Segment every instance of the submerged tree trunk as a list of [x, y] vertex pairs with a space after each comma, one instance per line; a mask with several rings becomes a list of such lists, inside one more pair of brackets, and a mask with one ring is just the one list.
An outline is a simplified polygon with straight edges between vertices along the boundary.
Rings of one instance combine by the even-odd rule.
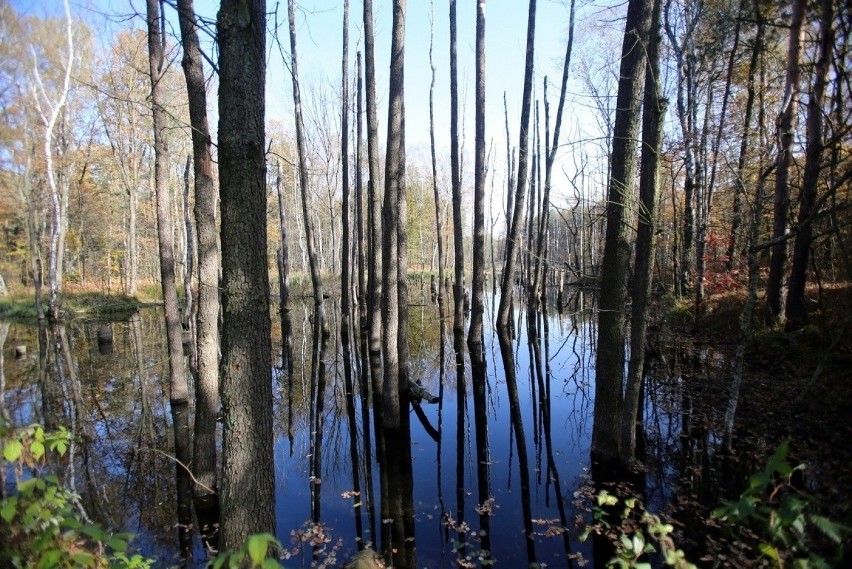
[[383, 231], [382, 254], [383, 279], [382, 318], [382, 345], [384, 357], [383, 404], [383, 424], [386, 429], [399, 429], [401, 412], [407, 414], [407, 284], [405, 188], [404, 87], [404, 53], [406, 0], [394, 0], [390, 72], [386, 169], [382, 227]]
[[251, 534], [275, 531], [275, 515], [269, 289], [266, 255], [267, 249], [265, 173], [265, 5], [265, 1], [224, 0], [218, 16], [218, 42], [220, 54], [219, 127], [218, 132], [220, 173], [223, 312], [221, 386], [224, 437], [222, 466], [220, 544], [223, 549], [234, 550]]
[[192, 133], [195, 198], [194, 212], [198, 242], [198, 304], [196, 316], [196, 347], [195, 420], [193, 444], [193, 464], [195, 506], [202, 534], [212, 547], [216, 545], [218, 512], [216, 418], [219, 408], [219, 331], [218, 326], [219, 304], [219, 254], [216, 221], [217, 192], [212, 154], [212, 145], [207, 114], [207, 99], [202, 57], [198, 36], [198, 26], [192, 0], [178, 0], [178, 11], [184, 55], [182, 63], [186, 80]]
[[643, 103], [641, 160], [640, 169], [640, 196], [638, 210], [638, 227], [635, 251], [635, 262], [630, 329], [630, 356], [628, 366], [624, 407], [621, 423], [621, 438], [620, 463], [626, 466], [635, 457], [637, 420], [642, 389], [647, 319], [652, 286], [657, 220], [657, 196], [659, 184], [660, 158], [663, 139], [663, 120], [668, 102], [661, 98], [659, 53], [661, 0], [654, 0], [649, 37]]
[[518, 244], [521, 234], [521, 229], [524, 224], [525, 204], [527, 189], [527, 181], [530, 113], [532, 96], [534, 60], [536, 0], [530, 0], [528, 13], [525, 70], [520, 127], [518, 172], [513, 211], [507, 213], [512, 217], [511, 230], [507, 237], [505, 266], [501, 286], [501, 295], [497, 318], [497, 329], [508, 329], [512, 303], [512, 296]]
[[147, 0], [148, 49], [154, 134], [154, 174], [157, 208], [157, 223], [162, 293], [163, 297], [169, 361], [170, 383], [170, 399], [175, 432], [175, 444], [176, 472], [178, 492], [178, 519], [180, 530], [182, 554], [189, 563], [192, 558], [192, 549], [187, 543], [186, 531], [192, 522], [191, 507], [187, 501], [191, 491], [190, 478], [185, 466], [191, 463], [190, 447], [188, 437], [189, 428], [187, 408], [189, 396], [188, 384], [182, 345], [182, 330], [178, 305], [175, 269], [175, 251], [173, 235], [172, 207], [169, 188], [169, 151], [166, 133], [166, 114], [163, 108], [162, 80], [165, 73], [165, 40], [158, 0]]
[[833, 20], [834, 16], [834, 6], [832, 0], [821, 0], [821, 13], [819, 51], [815, 72], [814, 87], [808, 100], [807, 113], [807, 146], [804, 173], [799, 199], [798, 225], [795, 239], [785, 316], [787, 330], [795, 330], [805, 325], [807, 314], [805, 303], [805, 289], [811, 243], [813, 239], [813, 227], [812, 218], [820, 175], [823, 146], [823, 102], [832, 55], [834, 40]]
[[623, 403], [622, 388], [624, 377], [625, 348], [624, 344], [627, 294], [627, 281], [630, 250], [628, 235], [630, 221], [628, 213], [633, 198], [636, 164], [636, 147], [646, 63], [646, 48], [652, 9], [652, 0], [630, 0], [624, 34], [611, 158], [611, 170], [608, 189], [606, 234], [601, 272], [601, 289], [598, 313], [598, 335], [596, 367], [594, 422], [592, 441], [592, 459], [605, 463], [617, 460], [619, 455]]
[[792, 5], [792, 17], [790, 28], [785, 86], [781, 109], [777, 123], [777, 133], [778, 152], [776, 159], [772, 239], [779, 240], [772, 245], [766, 292], [767, 307], [773, 319], [780, 321], [783, 317], [783, 284], [788, 242], [783, 237], [787, 234], [789, 206], [789, 170], [792, 163], [792, 148], [798, 113], [799, 87], [801, 72], [800, 60], [802, 51], [802, 42], [805, 29], [803, 23], [806, 4], [805, 0], [793, 0]]

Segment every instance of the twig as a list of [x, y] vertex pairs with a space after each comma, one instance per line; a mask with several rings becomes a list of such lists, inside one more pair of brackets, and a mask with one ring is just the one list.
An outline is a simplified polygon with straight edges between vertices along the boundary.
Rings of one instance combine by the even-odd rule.
[[189, 468], [177, 458], [159, 449], [147, 447], [137, 447], [137, 450], [144, 451], [149, 451], [160, 454], [165, 457], [173, 461], [186, 471], [194, 483], [209, 492], [215, 494], [215, 491], [199, 481], [193, 474]]

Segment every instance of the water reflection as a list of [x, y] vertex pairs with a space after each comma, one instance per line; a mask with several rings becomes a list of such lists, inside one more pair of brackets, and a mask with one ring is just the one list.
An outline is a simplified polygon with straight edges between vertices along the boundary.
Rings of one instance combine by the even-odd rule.
[[[396, 567], [449, 567], [489, 559], [504, 567], [519, 567], [534, 562], [565, 568], [576, 552], [591, 557], [589, 547], [576, 542], [574, 492], [589, 475], [589, 437], [591, 430], [595, 325], [590, 294], [568, 294], [561, 312], [516, 310], [511, 336], [498, 337], [487, 324], [482, 344], [470, 351], [461, 336], [448, 337], [447, 319], [429, 299], [429, 287], [421, 287], [423, 297], [410, 305], [410, 379], [438, 397], [438, 403], [407, 407], [397, 430], [381, 429], [381, 355], [369, 352], [364, 320], [351, 319], [346, 346], [339, 330], [345, 319], [331, 318], [332, 336], [327, 340], [313, 331], [312, 305], [293, 301], [273, 331], [273, 346], [282, 356], [274, 372], [277, 521], [281, 540], [295, 559], [287, 563], [341, 562], [366, 546], [386, 553]], [[65, 475], [79, 490], [88, 513], [114, 527], [141, 534], [141, 549], [174, 564], [180, 553], [176, 480], [175, 445], [187, 440], [196, 409], [168, 405], [166, 349], [160, 310], [148, 308], [126, 323], [76, 322], [43, 330], [13, 323], [5, 334], [3, 407], [14, 423], [64, 424], [76, 433], [78, 444]], [[648, 443], [656, 453], [669, 452], [692, 456], [708, 452], [703, 446], [685, 447], [679, 432], [700, 427], [690, 416], [695, 403], [678, 395], [681, 381], [668, 364], [656, 363], [644, 410]], [[113, 329], [112, 354], [99, 351], [98, 330], [107, 324]], [[14, 345], [29, 345], [26, 357], [14, 359]], [[654, 474], [656, 480], [671, 479], [675, 467]], [[204, 562], [203, 548], [195, 541], [196, 563]], [[654, 481], [648, 491], [665, 486]]]

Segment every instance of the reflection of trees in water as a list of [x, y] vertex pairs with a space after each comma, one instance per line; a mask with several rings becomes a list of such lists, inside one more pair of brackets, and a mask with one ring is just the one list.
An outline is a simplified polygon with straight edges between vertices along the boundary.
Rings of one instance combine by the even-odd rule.
[[[442, 321], [435, 305], [413, 306], [410, 322], [412, 377], [442, 397], [437, 407], [423, 405], [426, 420], [437, 426], [438, 442], [433, 444], [416, 420], [407, 433], [377, 433], [371, 409], [371, 357], [359, 333], [357, 350], [352, 350], [351, 387], [347, 384], [339, 333], [340, 319], [331, 317], [333, 343], [321, 354], [315, 350], [310, 305], [294, 302], [291, 310], [292, 376], [288, 365], [276, 376], [277, 433], [292, 437], [292, 459], [285, 449], [279, 458], [302, 489], [315, 491], [313, 510], [304, 491], [304, 512], [289, 511], [280, 523], [283, 537], [315, 514], [331, 526], [332, 537], [344, 539], [344, 552], [356, 549], [355, 534], [362, 531], [362, 542], [404, 551], [416, 525], [419, 562], [452, 564], [458, 542], [468, 554], [490, 548], [497, 562], [515, 564], [521, 526], [530, 537], [526, 557], [553, 564], [556, 555], [563, 560], [571, 545], [557, 528], [572, 524], [576, 510], [563, 508], [586, 459], [592, 404], [594, 338], [593, 295], [573, 295], [566, 300], [563, 313], [516, 311], [515, 336], [507, 341], [486, 332], [481, 369], [470, 360], [473, 380], [484, 371], [484, 381], [465, 382], [467, 347], [462, 336], [452, 373], [449, 338], [441, 342]], [[171, 459], [173, 423], [164, 388], [165, 348], [159, 311], [147, 309], [126, 323], [114, 323], [114, 352], [108, 356], [98, 354], [95, 323], [68, 323], [64, 335], [45, 336], [43, 374], [40, 378], [37, 350], [21, 360], [6, 360], [6, 407], [16, 422], [48, 419], [70, 426], [72, 414], [79, 437], [74, 474], [88, 512], [95, 518], [111, 518], [117, 527], [142, 533], [146, 550], [172, 559], [177, 554], [174, 463]], [[706, 421], [703, 395], [684, 388], [688, 375], [701, 372], [699, 363], [710, 358], [714, 370], [717, 363], [711, 354], [665, 350], [665, 357], [648, 362], [643, 441], [647, 444], [648, 501], [663, 504], [671, 497], [673, 484], [686, 471], [695, 490], [710, 488], [708, 466], [713, 464], [714, 423]], [[8, 338], [37, 337], [37, 328], [22, 332], [13, 323]], [[345, 503], [342, 522], [339, 494], [359, 489], [362, 494]], [[412, 435], [423, 452], [412, 462], [410, 442]], [[319, 361], [325, 362], [325, 388], [318, 381]], [[522, 466], [520, 492], [510, 484]], [[374, 491], [384, 499], [373, 496], [374, 475], [382, 475]], [[65, 378], [60, 378], [55, 362], [61, 361]], [[312, 475], [323, 483], [310, 485], [306, 478]], [[507, 526], [514, 546], [507, 551]], [[390, 450], [381, 456], [375, 451], [383, 446]]]
[[38, 344], [38, 353], [16, 363], [7, 388], [7, 401], [14, 423], [42, 422], [50, 430], [62, 424], [74, 434], [74, 448], [54, 467], [68, 487], [74, 487], [81, 495], [84, 509], [91, 518], [115, 529], [146, 532], [147, 547], [155, 551], [174, 552], [177, 548], [172, 530], [175, 517], [173, 463], [161, 453], [173, 454], [166, 430], [171, 421], [166, 411], [161, 376], [163, 362], [160, 335], [150, 332], [160, 320], [157, 311], [146, 311], [127, 323], [115, 323], [114, 352], [106, 357], [99, 353], [96, 339], [99, 322], [54, 323], [39, 329], [12, 324], [13, 336]]
[[516, 447], [518, 455], [521, 496], [521, 506], [525, 538], [525, 543], [528, 563], [532, 563], [536, 561], [535, 543], [533, 537], [532, 517], [530, 499], [530, 480], [528, 456], [526, 445], [526, 439], [521, 411], [516, 377], [515, 356], [512, 350], [511, 340], [504, 328], [498, 335], [503, 362], [503, 368], [506, 375], [506, 382], [509, 399], [512, 429], [515, 435]]

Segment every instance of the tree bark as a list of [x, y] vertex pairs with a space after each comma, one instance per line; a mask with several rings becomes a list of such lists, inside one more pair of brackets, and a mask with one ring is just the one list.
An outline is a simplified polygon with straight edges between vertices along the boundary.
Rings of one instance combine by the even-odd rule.
[[349, 12], [349, 0], [344, 0], [343, 26], [342, 37], [341, 88], [341, 150], [342, 172], [342, 229], [341, 274], [341, 335], [344, 351], [345, 366], [350, 366], [349, 351], [350, 344], [349, 331], [349, 325], [351, 313], [351, 306], [350, 245], [350, 198], [349, 165], [349, 88], [348, 80], [349, 50], [348, 42]]
[[512, 294], [517, 253], [518, 242], [521, 236], [521, 229], [524, 223], [527, 184], [529, 133], [530, 115], [533, 81], [535, 34], [536, 0], [530, 0], [528, 13], [525, 70], [519, 142], [519, 157], [514, 209], [508, 213], [512, 218], [511, 230], [507, 238], [505, 267], [501, 284], [501, 295], [497, 318], [497, 329], [508, 329], [512, 302]]
[[807, 146], [804, 173], [799, 199], [798, 223], [794, 246], [785, 315], [787, 330], [794, 330], [802, 327], [806, 323], [807, 313], [805, 302], [805, 293], [810, 249], [813, 238], [813, 224], [811, 219], [815, 205], [820, 174], [823, 148], [823, 101], [827, 83], [834, 42], [834, 31], [833, 27], [834, 7], [832, 0], [820, 0], [821, 10], [819, 52], [815, 70], [814, 85], [807, 105]]
[[444, 312], [444, 260], [443, 227], [437, 177], [437, 161], [435, 141], [434, 106], [434, 93], [436, 74], [436, 70], [433, 59], [434, 33], [434, 2], [431, 6], [433, 16], [430, 22], [430, 44], [429, 55], [431, 74], [429, 101], [430, 133], [430, 149], [432, 173], [432, 183], [434, 199], [436, 222], [437, 257], [438, 273], [437, 299], [442, 317]]
[[749, 146], [750, 128], [754, 106], [755, 94], [755, 76], [757, 71], [759, 55], [762, 48], [765, 29], [765, 23], [759, 5], [755, 4], [755, 16], [757, 27], [747, 74], [746, 87], [747, 93], [743, 121], [743, 129], [737, 166], [733, 200], [731, 228], [725, 258], [725, 265], [726, 271], [732, 271], [735, 265], [735, 260], [739, 255], [738, 239], [742, 217], [742, 198], [745, 192], [744, 178]]
[[787, 239], [781, 239], [788, 231], [789, 195], [789, 171], [792, 160], [792, 143], [797, 121], [797, 112], [801, 71], [800, 61], [804, 31], [803, 21], [806, 4], [805, 0], [793, 0], [792, 5], [792, 16], [787, 57], [787, 64], [784, 94], [777, 124], [778, 149], [775, 172], [772, 239], [780, 239], [772, 247], [766, 293], [767, 306], [772, 317], [779, 322], [783, 317], [784, 309], [782, 305], [784, 272], [787, 254]]
[[368, 305], [369, 347], [370, 353], [377, 354], [381, 352], [382, 333], [381, 329], [382, 279], [381, 250], [382, 237], [381, 226], [381, 197], [379, 185], [380, 174], [379, 161], [378, 124], [375, 63], [374, 30], [372, 0], [363, 0], [363, 19], [364, 31], [367, 134], [368, 158], [368, 217], [369, 235], [368, 248], [369, 260], [368, 283]]
[[693, 37], [700, 15], [692, 3], [686, 2], [684, 18], [686, 20], [682, 38], [677, 38], [677, 31], [670, 19], [672, 1], [668, 0], [665, 7], [665, 28], [675, 55], [677, 72], [676, 88], [676, 111], [683, 139], [685, 176], [684, 183], [683, 232], [679, 263], [679, 289], [683, 295], [689, 291], [693, 273], [693, 250], [695, 238], [695, 200], [702, 193], [701, 180], [702, 169], [698, 161], [696, 138], [695, 111], [697, 103]]
[[464, 329], [464, 305], [463, 301], [464, 267], [463, 227], [462, 210], [462, 196], [459, 149], [458, 82], [456, 0], [450, 0], [449, 6], [450, 42], [450, 149], [454, 247], [454, 285], [453, 289], [454, 317], [453, 329], [455, 334], [463, 335]]
[[74, 48], [71, 17], [68, 1], [64, 0], [66, 20], [67, 57], [61, 88], [56, 101], [50, 101], [46, 92], [39, 73], [37, 61], [33, 71], [35, 78], [34, 99], [45, 130], [44, 137], [45, 168], [47, 177], [52, 213], [48, 268], [49, 293], [48, 308], [48, 317], [53, 320], [59, 319], [59, 306], [63, 275], [62, 252], [67, 221], [67, 194], [60, 187], [60, 182], [57, 178], [53, 162], [54, 147], [54, 131], [67, 99], [74, 59]]
[[382, 308], [382, 344], [384, 357], [383, 370], [383, 424], [386, 429], [399, 429], [403, 401], [406, 405], [405, 412], [407, 416], [407, 301], [406, 232], [405, 167], [404, 110], [404, 53], [406, 0], [394, 0], [390, 71], [386, 168], [382, 228], [383, 237], [382, 246], [383, 289]]
[[175, 435], [176, 474], [178, 493], [178, 519], [182, 554], [190, 563], [192, 555], [186, 531], [192, 523], [190, 475], [183, 466], [192, 463], [188, 438], [189, 426], [186, 410], [189, 398], [188, 384], [182, 342], [182, 330], [177, 295], [175, 260], [174, 232], [169, 184], [169, 150], [166, 129], [167, 116], [163, 107], [162, 81], [165, 73], [165, 38], [158, 0], [147, 0], [147, 18], [149, 65], [154, 134], [154, 173], [157, 209], [157, 225], [162, 293], [163, 297], [169, 361], [170, 383], [170, 399]]
[[647, 319], [652, 288], [657, 220], [657, 195], [659, 186], [660, 156], [663, 139], [663, 120], [668, 102], [660, 97], [660, 64], [659, 60], [661, 0], [654, 0], [649, 37], [643, 104], [638, 227], [635, 251], [635, 262], [630, 330], [630, 348], [622, 426], [620, 461], [625, 467], [635, 457], [637, 420], [642, 388]]
[[606, 210], [607, 214], [606, 233], [601, 273], [601, 288], [598, 315], [598, 332], [596, 366], [594, 418], [591, 453], [593, 460], [605, 463], [617, 460], [619, 455], [623, 403], [622, 388], [624, 377], [625, 347], [625, 308], [627, 297], [627, 279], [630, 254], [628, 209], [633, 198], [636, 164], [636, 146], [646, 62], [646, 48], [652, 9], [652, 0], [629, 0], [622, 52], [611, 158], [611, 166]]
[[220, 56], [219, 127], [218, 132], [220, 173], [223, 313], [221, 382], [223, 425], [223, 462], [222, 467], [220, 545], [229, 551], [238, 548], [249, 535], [264, 532], [275, 533], [274, 454], [272, 420], [272, 391], [268, 272], [266, 257], [267, 245], [264, 141], [265, 137], [265, 0], [223, 0], [217, 19], [218, 40]]
[[324, 307], [323, 286], [320, 271], [317, 252], [317, 236], [314, 231], [313, 221], [308, 200], [310, 184], [306, 154], [306, 145], [304, 133], [304, 124], [301, 103], [301, 94], [299, 78], [296, 39], [295, 4], [294, 0], [288, 0], [288, 12], [291, 53], [291, 67], [296, 129], [296, 138], [299, 161], [299, 173], [305, 236], [308, 254], [308, 260], [312, 284], [317, 321], [314, 326], [319, 326], [325, 337], [330, 334], [326, 320]]
[[485, 140], [485, 0], [478, 0], [477, 5], [476, 32], [475, 111], [475, 142], [473, 236], [472, 283], [472, 302], [471, 319], [467, 341], [469, 345], [483, 343], [484, 292], [485, 280], [485, 215], [484, 211], [486, 171]]
[[195, 507], [203, 537], [214, 545], [217, 538], [215, 522], [218, 518], [218, 501], [216, 441], [216, 416], [219, 410], [219, 247], [217, 237], [216, 211], [218, 194], [216, 187], [211, 138], [207, 112], [207, 99], [201, 48], [198, 37], [198, 26], [192, 0], [178, 0], [178, 12], [184, 56], [182, 61], [187, 87], [192, 135], [195, 203], [194, 213], [198, 243], [198, 304], [196, 316], [196, 348], [195, 419], [193, 443], [193, 466]]
[[[739, 321], [739, 335], [733, 365], [733, 370], [723, 425], [723, 449], [729, 453], [732, 448], [732, 437], [743, 377], [746, 347], [752, 333], [754, 308], [756, 303], [760, 276], [758, 243], [763, 209], [765, 179], [762, 173], [757, 181], [749, 225], [748, 244], [748, 284], [746, 300]], [[765, 63], [761, 63], [760, 98], [758, 104], [758, 140], [763, 140], [765, 133], [765, 111], [764, 94], [766, 89], [765, 70]], [[758, 163], [758, 171], [763, 172], [764, 161], [761, 157]], [[763, 55], [763, 45], [757, 47], [757, 53]]]
[[[547, 83], [545, 78], [544, 96], [546, 135], [545, 154], [546, 152], [543, 201], [541, 209], [535, 258], [536, 290], [541, 286], [541, 296], [544, 297], [546, 292], [546, 274], [544, 284], [538, 283], [542, 268], [546, 263], [546, 245], [549, 226], [550, 196], [552, 181], [552, 172], [559, 146], [560, 133], [570, 67], [574, 36], [575, 10], [575, 0], [571, 0], [569, 11], [569, 26], [559, 99], [553, 134], [553, 139], [549, 142], [549, 105], [547, 99]], [[538, 289], [534, 293], [538, 295]]]

